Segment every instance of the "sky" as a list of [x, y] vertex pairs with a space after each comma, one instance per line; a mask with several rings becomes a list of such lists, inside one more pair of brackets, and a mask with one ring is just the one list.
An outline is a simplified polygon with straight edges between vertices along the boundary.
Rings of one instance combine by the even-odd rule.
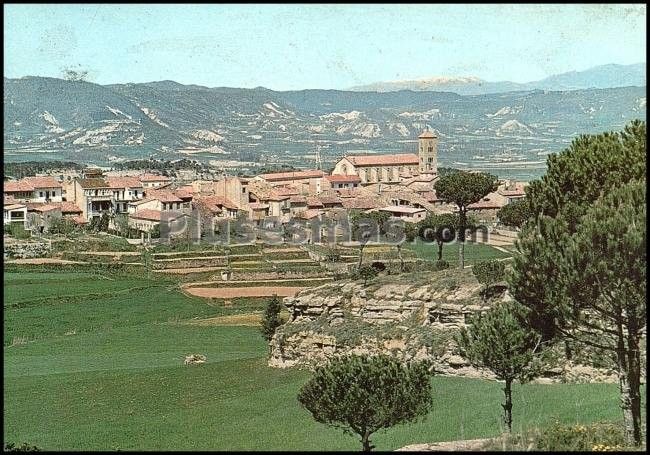
[[646, 62], [646, 5], [464, 4], [459, 5], [421, 4], [325, 4], [311, 5], [265, 4], [140, 5], [118, 4], [10, 5], [4, 4], [4, 76], [12, 78], [27, 76], [61, 77], [65, 68], [89, 71], [88, 80], [101, 84], [172, 80], [185, 84], [252, 88], [262, 86], [275, 90], [322, 89], [342, 89], [375, 82], [442, 76], [473, 76], [489, 81], [531, 82], [555, 74], [611, 63], [626, 64]]

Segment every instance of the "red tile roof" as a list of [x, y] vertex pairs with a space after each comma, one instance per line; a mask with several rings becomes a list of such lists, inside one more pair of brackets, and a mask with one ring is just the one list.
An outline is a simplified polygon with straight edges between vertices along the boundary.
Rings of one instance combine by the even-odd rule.
[[416, 154], [408, 153], [406, 154], [376, 155], [345, 156], [349, 161], [356, 166], [369, 166], [392, 165], [415, 165], [419, 164], [419, 158]]
[[139, 179], [136, 177], [105, 177], [105, 181], [108, 183], [109, 187], [113, 189], [128, 188], [142, 188], [143, 186]]
[[153, 189], [155, 190], [150, 190], [146, 192], [147, 198], [156, 199], [162, 202], [168, 203], [169, 202], [182, 202], [182, 199], [181, 199], [170, 191], [166, 190], [157, 190]]
[[323, 176], [324, 172], [321, 170], [302, 170], [298, 171], [283, 172], [262, 174], [259, 176], [265, 180], [270, 181], [295, 180], [313, 178], [318, 178]]
[[148, 209], [142, 209], [128, 215], [131, 218], [140, 219], [152, 221], [160, 221], [162, 212], [158, 210]]
[[371, 209], [379, 207], [381, 204], [374, 198], [364, 197], [366, 198], [349, 198], [343, 199], [342, 204], [344, 208], [349, 209]]
[[151, 174], [147, 174], [145, 173], [138, 178], [142, 182], [152, 182], [167, 181], [171, 181], [170, 177], [159, 175]]
[[524, 196], [525, 194], [525, 186], [523, 182], [516, 182], [514, 186], [514, 188], [508, 189], [507, 185], [503, 188], [498, 190], [499, 194], [500, 194], [504, 196]]
[[61, 188], [62, 184], [58, 180], [53, 177], [48, 177], [45, 176], [41, 177], [27, 177], [23, 179], [27, 181], [36, 189], [41, 188]]
[[51, 205], [59, 207], [61, 210], [62, 214], [81, 213], [82, 213], [82, 210], [75, 204], [69, 201], [65, 201], [61, 202], [57, 202], [51, 203]]
[[318, 198], [314, 197], [307, 197], [307, 205], [310, 207], [323, 207], [323, 204]]
[[320, 195], [318, 197], [323, 204], [340, 204], [342, 203], [342, 199], [338, 196], [332, 195]]
[[436, 138], [439, 137], [432, 132], [428, 130], [418, 136], [418, 138]]
[[318, 210], [309, 209], [296, 215], [297, 218], [305, 219], [309, 220], [317, 217], [322, 214], [322, 211]]
[[26, 208], [26, 205], [24, 204], [18, 203], [14, 203], [8, 204], [5, 202], [4, 206], [3, 204], [3, 209], [6, 210], [14, 210], [19, 209]]
[[221, 211], [220, 207], [225, 207], [228, 209], [237, 210], [239, 207], [233, 202], [227, 198], [220, 196], [204, 196], [196, 199], [194, 201], [197, 205], [205, 207], [209, 209], [217, 208]]
[[357, 183], [361, 181], [360, 177], [357, 175], [329, 175], [324, 177], [324, 178], [333, 183]]
[[4, 192], [8, 193], [11, 192], [30, 192], [40, 188], [62, 188], [62, 185], [53, 177], [26, 177], [16, 181], [8, 181], [4, 182]]
[[505, 204], [499, 202], [488, 199], [489, 200], [482, 199], [481, 201], [468, 205], [467, 208], [469, 210], [495, 209], [501, 208]]
[[292, 204], [306, 204], [307, 200], [308, 199], [304, 196], [298, 195], [294, 195], [289, 198], [289, 202]]
[[34, 187], [30, 184], [22, 179], [17, 181], [5, 181], [4, 184], [3, 190], [5, 193], [20, 192], [30, 192], [34, 191]]

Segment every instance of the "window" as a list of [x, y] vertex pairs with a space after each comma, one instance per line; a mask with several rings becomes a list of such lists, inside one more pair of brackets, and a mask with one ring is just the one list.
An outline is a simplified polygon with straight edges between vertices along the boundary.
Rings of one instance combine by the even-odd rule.
[[428, 152], [433, 152], [433, 147], [431, 146], [428, 147]]
[[44, 195], [45, 194], [41, 191], [40, 193], [39, 191], [39, 197], [43, 197]]

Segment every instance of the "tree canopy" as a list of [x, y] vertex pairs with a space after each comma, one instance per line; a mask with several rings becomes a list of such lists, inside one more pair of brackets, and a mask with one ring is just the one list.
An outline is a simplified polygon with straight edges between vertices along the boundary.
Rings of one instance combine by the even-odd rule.
[[376, 356], [350, 356], [332, 359], [329, 363], [316, 369], [313, 376], [300, 390], [298, 400], [312, 415], [316, 421], [359, 435], [365, 452], [373, 448], [369, 437], [376, 431], [389, 428], [395, 425], [413, 421], [427, 414], [432, 406], [431, 385], [429, 381], [430, 374], [426, 365], [422, 363], [403, 363], [396, 359], [385, 355]]
[[536, 376], [540, 370], [540, 336], [526, 326], [525, 308], [515, 302], [497, 304], [486, 312], [472, 319], [469, 326], [461, 329], [457, 338], [459, 349], [464, 357], [470, 361], [474, 366], [488, 369], [494, 373], [497, 379], [505, 381], [504, 391], [506, 402], [502, 405], [504, 410], [504, 421], [510, 431], [512, 426], [512, 397], [511, 384], [516, 379], [525, 382]]
[[531, 184], [529, 196], [535, 222], [526, 223], [516, 244], [519, 255], [515, 255], [509, 283], [513, 297], [531, 309], [529, 321], [548, 340], [561, 336], [611, 355], [619, 375], [627, 441], [640, 444], [639, 357], [640, 335], [645, 328], [646, 298], [645, 276], [646, 272], [645, 239], [645, 122], [634, 121], [622, 132], [580, 137], [566, 150], [556, 157], [550, 157], [547, 176]]
[[477, 172], [458, 171], [441, 176], [434, 185], [437, 196], [444, 201], [456, 204], [459, 210], [458, 229], [459, 253], [459, 268], [464, 268], [464, 251], [465, 231], [467, 228], [467, 209], [470, 204], [478, 202], [488, 194], [496, 190], [498, 186], [498, 182], [496, 176], [487, 173]]

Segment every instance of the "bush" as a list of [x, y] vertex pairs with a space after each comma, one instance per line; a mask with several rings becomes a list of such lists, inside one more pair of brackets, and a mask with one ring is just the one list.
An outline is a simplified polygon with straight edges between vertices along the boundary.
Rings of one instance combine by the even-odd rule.
[[22, 445], [18, 446], [14, 443], [7, 443], [4, 447], [4, 451], [7, 452], [21, 452], [36, 451], [40, 451], [41, 449], [35, 445], [31, 445], [27, 443], [23, 443]]
[[553, 451], [590, 451], [621, 450], [625, 445], [624, 429], [620, 426], [612, 423], [602, 422], [585, 425], [578, 424], [574, 425], [570, 425], [562, 424], [556, 421], [550, 426], [542, 430], [536, 440], [536, 447], [538, 450]]
[[324, 258], [326, 262], [336, 262], [340, 261], [341, 257], [341, 253], [339, 249], [335, 248], [328, 248], [324, 253]]
[[31, 232], [25, 229], [22, 223], [11, 223], [4, 226], [4, 233], [9, 235], [17, 239], [26, 239], [31, 237]]
[[363, 265], [352, 273], [352, 280], [364, 280], [364, 287], [367, 283], [367, 281], [377, 276], [378, 273], [376, 269], [371, 266], [367, 265]]
[[447, 261], [443, 260], [439, 260], [435, 262], [434, 270], [436, 270], [436, 271], [448, 269], [450, 265]]

